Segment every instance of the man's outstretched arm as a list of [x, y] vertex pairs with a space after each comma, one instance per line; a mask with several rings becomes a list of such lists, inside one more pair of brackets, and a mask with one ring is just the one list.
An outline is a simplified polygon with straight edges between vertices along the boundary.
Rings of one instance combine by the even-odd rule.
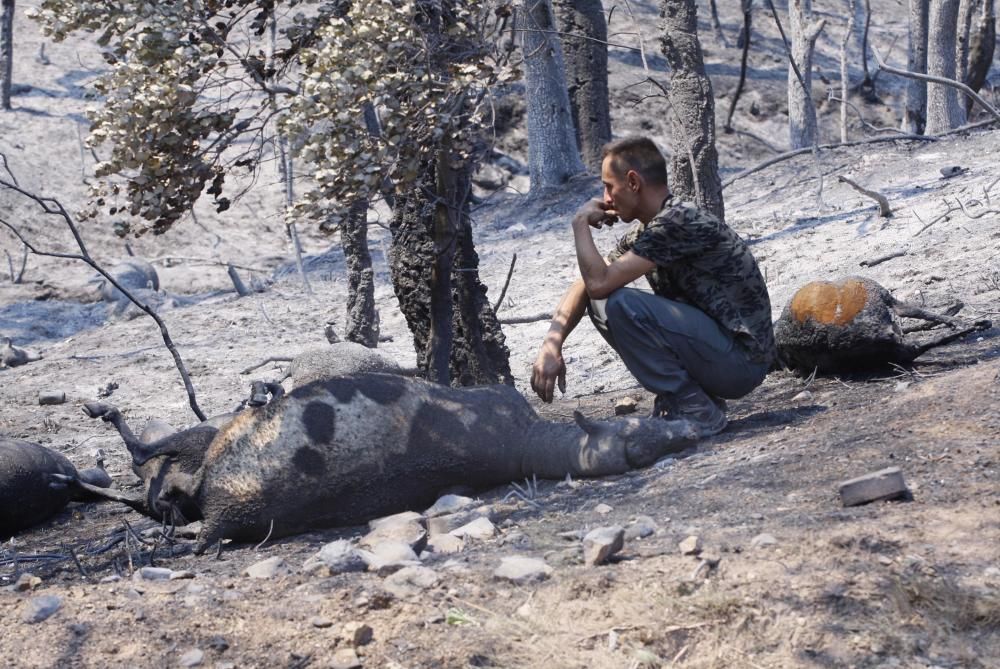
[[565, 392], [565, 375], [566, 369], [562, 354], [562, 347], [569, 334], [577, 325], [585, 312], [589, 301], [583, 279], [577, 279], [563, 295], [553, 316], [550, 326], [532, 369], [531, 387], [544, 402], [552, 402], [557, 381], [561, 392]]

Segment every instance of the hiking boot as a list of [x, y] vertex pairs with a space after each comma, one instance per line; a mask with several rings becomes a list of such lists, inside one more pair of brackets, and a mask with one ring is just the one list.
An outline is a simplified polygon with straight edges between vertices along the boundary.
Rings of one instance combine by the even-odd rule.
[[689, 383], [677, 393], [665, 393], [658, 395], [654, 401], [652, 416], [673, 420], [683, 419], [689, 421], [698, 433], [699, 437], [708, 437], [719, 433], [726, 427], [727, 422], [724, 410], [725, 404], [724, 400], [717, 400], [694, 383]]

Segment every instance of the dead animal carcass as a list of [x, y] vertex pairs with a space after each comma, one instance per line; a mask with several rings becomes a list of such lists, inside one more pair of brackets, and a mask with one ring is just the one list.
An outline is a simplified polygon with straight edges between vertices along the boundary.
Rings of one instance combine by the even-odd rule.
[[100, 460], [95, 468], [78, 471], [69, 460], [58, 452], [35, 443], [0, 436], [0, 540], [46, 519], [61, 510], [69, 502], [89, 499], [89, 495], [79, 486], [69, 486], [60, 477], [65, 477], [85, 482], [88, 487], [99, 490], [110, 485], [111, 481]]
[[[945, 344], [972, 333], [992, 327], [990, 321], [962, 322], [949, 316], [932, 313], [918, 307], [898, 301], [883, 286], [868, 278], [850, 277], [836, 282], [817, 281], [809, 283], [797, 291], [775, 325], [774, 332], [780, 359], [788, 366], [808, 373], [816, 369], [822, 372], [858, 370], [882, 367], [890, 363], [909, 363], [931, 348]], [[946, 325], [952, 330], [922, 342], [907, 341], [900, 320], [903, 316]]]

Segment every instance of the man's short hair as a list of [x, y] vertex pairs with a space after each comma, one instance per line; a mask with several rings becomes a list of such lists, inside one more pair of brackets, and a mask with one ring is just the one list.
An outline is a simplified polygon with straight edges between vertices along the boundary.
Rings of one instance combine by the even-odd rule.
[[654, 142], [647, 137], [637, 136], [615, 140], [604, 145], [601, 159], [611, 157], [611, 165], [616, 174], [623, 175], [630, 170], [634, 170], [648, 183], [654, 186], [667, 185], [667, 175], [665, 159]]

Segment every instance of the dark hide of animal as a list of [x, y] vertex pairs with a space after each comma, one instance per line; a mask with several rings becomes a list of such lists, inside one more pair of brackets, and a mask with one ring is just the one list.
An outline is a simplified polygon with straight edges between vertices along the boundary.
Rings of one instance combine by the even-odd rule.
[[473, 388], [453, 388], [391, 374], [362, 374], [309, 383], [266, 405], [240, 414], [221, 430], [205, 454], [204, 463], [193, 475], [171, 475], [162, 480], [159, 505], [200, 509], [203, 525], [198, 552], [224, 538], [242, 541], [284, 536], [314, 529], [357, 524], [385, 514], [430, 505], [441, 490], [458, 483], [481, 489], [532, 476], [554, 479], [611, 475], [650, 465], [662, 456], [686, 449], [697, 440], [689, 422], [631, 418], [594, 422], [577, 415], [577, 424], [542, 421], [516, 389], [504, 385]]
[[[882, 368], [891, 363], [903, 364], [911, 362], [928, 350], [992, 326], [990, 321], [984, 320], [969, 324], [947, 316], [929, 312], [919, 307], [898, 301], [884, 287], [867, 278], [850, 277], [836, 282], [812, 282], [799, 289], [785, 308], [774, 328], [779, 357], [789, 367], [809, 373], [816, 369], [821, 372], [833, 372]], [[916, 318], [948, 326], [952, 331], [921, 342], [905, 341], [900, 317]]]
[[41, 522], [61, 510], [71, 501], [84, 501], [90, 498], [86, 493], [61, 481], [60, 476], [70, 477], [98, 490], [111, 484], [110, 478], [104, 470], [102, 462], [98, 461], [98, 467], [78, 472], [71, 462], [60, 453], [35, 443], [0, 436], [0, 539], [5, 539], [21, 530]]

